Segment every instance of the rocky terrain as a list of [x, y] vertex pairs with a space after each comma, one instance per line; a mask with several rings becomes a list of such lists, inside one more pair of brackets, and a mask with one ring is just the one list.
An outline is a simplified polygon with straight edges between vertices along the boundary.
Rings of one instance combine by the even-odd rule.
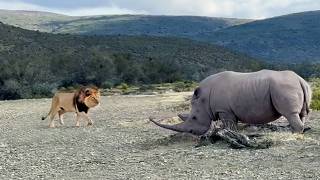
[[91, 111], [90, 115], [95, 122], [94, 126], [86, 127], [83, 120], [81, 128], [75, 128], [74, 114], [66, 114], [64, 127], [56, 123], [57, 127], [52, 129], [48, 128], [48, 120], [40, 121], [41, 117], [47, 113], [51, 103], [51, 99], [31, 99], [11, 101], [0, 101], [0, 179], [318, 179], [320, 174], [320, 113], [313, 111], [307, 125], [313, 128], [302, 136], [293, 135], [286, 131], [276, 132], [264, 131], [265, 137], [271, 139], [274, 143], [270, 148], [257, 150], [249, 149], [232, 149], [225, 141], [196, 148], [198, 139], [189, 135], [179, 134], [159, 128], [148, 121], [150, 114], [159, 117], [170, 117], [175, 116], [177, 112], [185, 111], [189, 106], [184, 105], [185, 98], [192, 93], [171, 93], [160, 95], [112, 96], [102, 97], [102, 104]]

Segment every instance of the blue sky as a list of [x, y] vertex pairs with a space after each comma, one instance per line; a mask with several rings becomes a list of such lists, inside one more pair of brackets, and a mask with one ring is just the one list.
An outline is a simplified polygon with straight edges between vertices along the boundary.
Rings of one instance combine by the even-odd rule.
[[245, 18], [258, 19], [272, 17], [297, 12], [316, 10], [320, 10], [320, 0], [0, 0], [0, 9], [21, 10], [29, 10], [46, 11], [76, 16], [87, 15], [114, 14], [138, 14], [161, 15], [190, 15], [201, 16], [224, 17]]

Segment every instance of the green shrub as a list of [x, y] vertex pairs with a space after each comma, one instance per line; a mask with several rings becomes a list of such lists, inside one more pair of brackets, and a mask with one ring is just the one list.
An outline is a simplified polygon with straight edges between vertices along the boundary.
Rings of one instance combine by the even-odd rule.
[[120, 89], [124, 91], [129, 89], [129, 85], [125, 83], [122, 83], [115, 88]]
[[313, 92], [312, 97], [311, 108], [314, 110], [320, 110], [320, 86], [313, 86]]
[[190, 81], [186, 81], [180, 82], [182, 81], [178, 82], [177, 82], [173, 84], [173, 90], [177, 92], [190, 91], [194, 90], [196, 88], [197, 84], [197, 83]]

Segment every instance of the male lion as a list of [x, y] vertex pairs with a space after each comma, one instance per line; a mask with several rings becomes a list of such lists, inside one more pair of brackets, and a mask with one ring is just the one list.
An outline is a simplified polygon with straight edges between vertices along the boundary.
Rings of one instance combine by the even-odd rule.
[[96, 87], [81, 87], [80, 89], [75, 92], [71, 93], [65, 93], [59, 92], [55, 94], [52, 100], [52, 103], [51, 108], [47, 116], [43, 117], [42, 116], [42, 120], [46, 119], [50, 114], [50, 122], [49, 127], [51, 128], [55, 127], [54, 120], [55, 115], [58, 113], [59, 117], [60, 123], [62, 126], [64, 124], [63, 119], [63, 114], [67, 112], [75, 112], [77, 116], [76, 117], [76, 126], [79, 127], [80, 125], [80, 116], [83, 116], [88, 122], [88, 126], [93, 124], [93, 121], [89, 118], [87, 114], [89, 109], [98, 105], [100, 101], [100, 92], [98, 88]]

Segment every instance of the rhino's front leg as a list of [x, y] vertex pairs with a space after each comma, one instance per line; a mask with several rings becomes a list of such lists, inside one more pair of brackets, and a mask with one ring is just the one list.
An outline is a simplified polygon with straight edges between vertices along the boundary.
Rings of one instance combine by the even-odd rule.
[[214, 143], [222, 139], [217, 134], [217, 133], [220, 129], [213, 124], [215, 123], [212, 123], [209, 129], [204, 135], [200, 136], [200, 138], [196, 146], [194, 147], [199, 147], [208, 145], [212, 143]]
[[236, 131], [238, 129], [237, 126], [237, 119], [234, 114], [225, 112], [220, 112], [222, 113], [218, 113], [219, 117], [219, 118], [223, 124], [223, 129], [228, 129]]
[[213, 134], [212, 138], [217, 138], [217, 137], [229, 143], [232, 148], [237, 148], [235, 149], [244, 148], [263, 149], [270, 147], [272, 145], [272, 141], [268, 140], [258, 141], [250, 139], [247, 135], [241, 133], [228, 129], [220, 129], [216, 131], [216, 134]]
[[223, 128], [218, 128], [214, 131], [213, 132], [210, 138], [211, 142], [214, 142], [221, 139], [229, 143], [231, 147], [236, 148], [254, 148], [258, 149], [265, 148], [269, 147], [271, 144], [271, 142], [267, 141], [260, 143], [258, 143], [254, 140], [250, 139], [247, 135], [237, 132], [237, 120], [235, 116], [233, 114], [229, 113], [219, 113], [219, 117], [223, 124]]
[[[237, 141], [235, 138], [235, 136], [226, 135], [225, 133], [220, 133], [220, 131], [222, 131], [225, 129], [235, 131], [237, 130], [237, 120], [235, 116], [233, 114], [229, 113], [221, 112], [222, 113], [218, 113], [220, 119], [222, 123], [222, 127], [215, 127], [213, 122], [210, 128], [207, 132], [207, 133], [201, 136], [199, 141], [197, 145], [195, 146], [198, 147], [207, 145], [211, 142], [212, 143], [214, 143], [220, 140], [224, 140], [230, 143], [231, 144], [236, 144], [233, 146], [241, 146], [240, 144], [236, 143]], [[179, 118], [181, 116], [180, 114]]]
[[224, 129], [217, 131], [217, 135], [227, 142], [231, 145], [231, 147], [235, 148], [239, 148], [252, 147], [253, 142], [249, 139], [249, 137], [245, 135], [229, 129]]
[[223, 140], [230, 144], [231, 147], [239, 149], [240, 148], [251, 147], [252, 142], [251, 144], [249, 137], [240, 133], [238, 133], [235, 131], [229, 129], [225, 129], [219, 128], [211, 132], [211, 134], [205, 135], [200, 137], [199, 143], [196, 146], [196, 147], [205, 146], [211, 143], [215, 143], [218, 141]]

